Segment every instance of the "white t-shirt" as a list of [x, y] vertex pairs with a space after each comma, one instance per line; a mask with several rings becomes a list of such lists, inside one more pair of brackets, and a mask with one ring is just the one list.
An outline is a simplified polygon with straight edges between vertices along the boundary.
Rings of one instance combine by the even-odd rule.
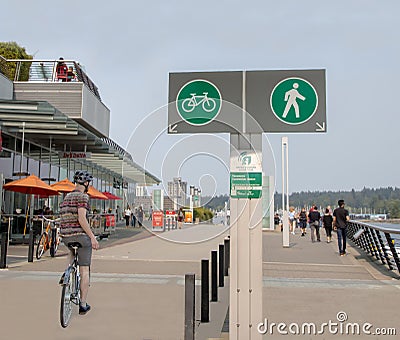
[[125, 209], [125, 216], [131, 216], [131, 212], [132, 213], [130, 209]]

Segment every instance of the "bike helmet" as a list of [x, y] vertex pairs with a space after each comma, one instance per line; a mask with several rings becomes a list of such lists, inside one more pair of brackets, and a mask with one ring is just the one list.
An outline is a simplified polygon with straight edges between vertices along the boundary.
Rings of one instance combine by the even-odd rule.
[[75, 172], [74, 177], [74, 183], [77, 183], [82, 185], [86, 182], [90, 182], [93, 180], [93, 176], [87, 171], [83, 170], [79, 170]]

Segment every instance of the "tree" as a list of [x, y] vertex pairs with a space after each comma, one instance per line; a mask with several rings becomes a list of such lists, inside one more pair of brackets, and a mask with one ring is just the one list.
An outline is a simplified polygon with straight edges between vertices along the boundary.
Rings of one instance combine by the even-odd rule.
[[[0, 55], [5, 59], [33, 59], [33, 56], [29, 55], [26, 51], [24, 47], [19, 46], [16, 42], [0, 42]], [[4, 74], [8, 78], [12, 81], [14, 81], [17, 66], [17, 62], [6, 62], [0, 57], [0, 72]], [[21, 64], [21, 68], [19, 74], [19, 81], [27, 81], [29, 78], [29, 71], [31, 63], [30, 62], [26, 62]]]

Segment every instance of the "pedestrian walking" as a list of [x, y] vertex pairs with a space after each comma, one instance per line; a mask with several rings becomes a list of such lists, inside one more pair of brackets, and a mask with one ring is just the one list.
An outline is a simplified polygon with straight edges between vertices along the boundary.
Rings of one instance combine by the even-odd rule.
[[151, 221], [152, 219], [153, 210], [152, 206], [150, 206], [149, 213], [149, 215], [148, 220]]
[[338, 208], [335, 209], [333, 213], [333, 224], [334, 230], [337, 230], [338, 241], [339, 255], [343, 257], [346, 253], [346, 235], [347, 223], [350, 219], [348, 210], [345, 209], [345, 203], [342, 199], [338, 201]]
[[327, 243], [331, 243], [332, 233], [333, 218], [332, 216], [329, 208], [328, 206], [325, 210], [325, 212], [323, 218], [323, 225], [325, 229], [327, 238]]
[[315, 205], [309, 213], [309, 217], [308, 215], [311, 231], [311, 240], [314, 244], [315, 240], [315, 235], [318, 243], [319, 241], [320, 243], [320, 234], [319, 230], [320, 226], [320, 220], [321, 216], [316, 205]]
[[183, 209], [181, 206], [180, 208], [177, 215], [178, 227], [180, 229], [182, 229], [183, 222], [184, 220], [184, 216]]
[[141, 227], [143, 226], [143, 220], [144, 214], [142, 206], [140, 206], [138, 210], [137, 215], [138, 226]]
[[139, 209], [136, 208], [132, 209], [131, 222], [131, 226], [136, 227], [137, 218], [138, 210]]
[[299, 214], [298, 219], [299, 217], [299, 225], [301, 229], [302, 234], [300, 235], [303, 237], [304, 237], [306, 233], [307, 221], [307, 214], [305, 208], [302, 208], [300, 213]]
[[289, 215], [288, 213], [289, 223], [289, 230], [294, 236], [295, 234], [295, 230], [294, 232], [295, 224], [295, 209], [292, 205], [289, 209]]
[[124, 216], [126, 223], [126, 227], [129, 227], [129, 224], [132, 212], [129, 205], [127, 205], [127, 207], [124, 212]]

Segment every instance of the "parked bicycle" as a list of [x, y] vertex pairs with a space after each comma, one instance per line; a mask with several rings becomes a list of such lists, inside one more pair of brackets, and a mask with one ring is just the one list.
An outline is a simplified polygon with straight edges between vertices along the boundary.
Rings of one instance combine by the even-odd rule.
[[62, 286], [61, 298], [60, 311], [60, 322], [62, 327], [65, 328], [67, 327], [70, 321], [72, 313], [73, 308], [73, 304], [79, 306], [80, 302], [80, 277], [78, 259], [78, 254], [77, 250], [81, 247], [81, 244], [77, 242], [74, 242], [67, 245], [73, 252], [74, 258], [72, 262], [61, 277], [60, 282]]
[[40, 259], [46, 251], [50, 249], [50, 253], [51, 257], [54, 257], [56, 253], [61, 240], [59, 233], [59, 219], [52, 220], [47, 218], [43, 216], [43, 219], [46, 223], [46, 229], [41, 235], [38, 242], [36, 250], [36, 259]]

